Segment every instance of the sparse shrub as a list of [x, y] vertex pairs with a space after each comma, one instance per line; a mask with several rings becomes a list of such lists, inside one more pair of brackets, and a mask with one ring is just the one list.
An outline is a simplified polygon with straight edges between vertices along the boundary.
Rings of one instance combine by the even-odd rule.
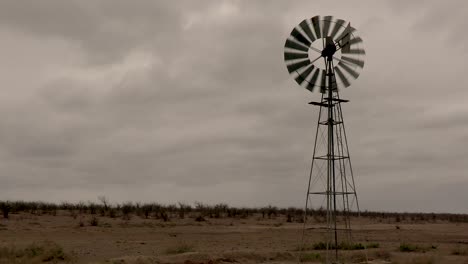
[[110, 208], [109, 213], [109, 217], [114, 218], [116, 218], [116, 210], [112, 208]]
[[184, 218], [186, 213], [190, 212], [192, 209], [193, 208], [189, 205], [182, 203], [179, 202], [178, 204], [179, 206], [179, 218], [183, 219]]
[[104, 196], [98, 196], [98, 200], [102, 203], [104, 207], [104, 211], [107, 211], [109, 208], [109, 203], [108, 199]]
[[3, 217], [3, 218], [8, 219], [9, 217], [9, 213], [12, 207], [11, 206], [9, 203], [10, 202], [1, 202], [0, 205], [0, 210], [2, 211]]
[[90, 214], [94, 215], [95, 213], [96, 215], [97, 209], [97, 205], [91, 202], [88, 204], [88, 207]]
[[398, 249], [399, 249], [400, 252], [424, 252], [437, 249], [438, 246], [436, 245], [424, 246], [415, 245], [407, 243], [401, 243]]
[[76, 209], [78, 209], [80, 215], [81, 214], [86, 213], [87, 209], [87, 207], [84, 202], [80, 201], [76, 206]]
[[319, 242], [315, 243], [312, 247], [314, 250], [323, 250], [327, 249], [327, 244], [323, 242]]
[[399, 251], [402, 252], [413, 252], [418, 250], [418, 246], [407, 243], [401, 243], [399, 247]]
[[368, 243], [366, 246], [367, 249], [374, 248], [379, 248], [380, 246], [380, 244], [378, 243]]
[[92, 226], [98, 226], [99, 222], [99, 219], [96, 217], [94, 216], [89, 220], [89, 224]]
[[130, 202], [123, 204], [121, 209], [122, 211], [124, 221], [125, 220], [130, 220], [131, 216], [130, 214], [131, 214], [133, 207], [132, 203]]
[[338, 245], [339, 248], [337, 249], [348, 250], [361, 250], [366, 248], [366, 246], [360, 243], [349, 243], [343, 242]]
[[266, 210], [267, 210], [267, 214], [269, 219], [273, 216], [276, 217], [278, 213], [278, 208], [274, 206], [270, 206], [272, 205], [268, 206]]
[[160, 215], [164, 222], [165, 222], [169, 221], [169, 217], [167, 213], [164, 211], [163, 210], [160, 214]]
[[152, 205], [150, 204], [144, 204], [141, 208], [142, 212], [143, 210], [144, 218], [147, 219], [148, 219], [152, 211]]
[[195, 221], [199, 222], [203, 222], [206, 221], [204, 217], [200, 215], [196, 217], [195, 220]]

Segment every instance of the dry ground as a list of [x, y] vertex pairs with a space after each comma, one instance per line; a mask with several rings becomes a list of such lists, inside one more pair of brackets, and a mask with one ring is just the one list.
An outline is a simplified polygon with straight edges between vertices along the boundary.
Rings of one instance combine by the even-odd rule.
[[[0, 219], [0, 263], [141, 263], [298, 263], [298, 251], [302, 229], [302, 223], [287, 223], [284, 215], [269, 219], [260, 215], [242, 219], [222, 218], [196, 222], [194, 216], [183, 219], [173, 218], [167, 222], [157, 219], [145, 219], [135, 215], [129, 219], [102, 217], [97, 216], [97, 227], [91, 224], [92, 215], [72, 215], [65, 211], [59, 211], [57, 215], [35, 215], [27, 213], [10, 214], [10, 219]], [[362, 260], [361, 255], [367, 254], [372, 263], [405, 263], [424, 264], [428, 263], [455, 264], [468, 264], [468, 224], [442, 222], [398, 223], [383, 219], [353, 221], [359, 230], [355, 232], [356, 239], [365, 243], [379, 243], [379, 248], [364, 250], [355, 250], [347, 252], [356, 263]], [[308, 245], [321, 241], [323, 232], [318, 223], [307, 230]], [[309, 263], [321, 263], [324, 253], [318, 250], [310, 250], [304, 254]], [[399, 247], [402, 243], [407, 245], [409, 252], [402, 252]]]

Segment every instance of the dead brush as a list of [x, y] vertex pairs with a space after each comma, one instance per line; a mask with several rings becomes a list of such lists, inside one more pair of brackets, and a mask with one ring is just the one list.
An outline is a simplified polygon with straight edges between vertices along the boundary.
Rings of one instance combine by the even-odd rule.
[[9, 217], [9, 212], [10, 212], [12, 208], [10, 204], [8, 203], [10, 202], [0, 202], [0, 210], [2, 211], [3, 217], [3, 218], [8, 219]]

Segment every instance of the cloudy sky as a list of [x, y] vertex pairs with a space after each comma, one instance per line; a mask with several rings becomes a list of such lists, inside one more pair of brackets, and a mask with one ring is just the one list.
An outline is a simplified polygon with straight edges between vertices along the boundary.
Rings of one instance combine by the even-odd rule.
[[332, 15], [352, 22], [364, 40], [367, 56], [361, 76], [341, 94], [352, 102], [343, 106], [352, 160], [361, 207], [368, 210], [405, 211], [468, 212], [468, 104], [468, 40], [467, 27], [468, 1], [276, 1], [68, 1], [1, 1], [0, 9], [0, 200], [95, 201], [97, 196], [105, 195], [113, 202], [136, 201], [228, 203], [237, 206], [303, 206], [318, 109], [306, 103], [320, 97], [298, 86], [288, 74], [283, 62], [283, 45], [292, 28], [304, 19], [317, 15]]

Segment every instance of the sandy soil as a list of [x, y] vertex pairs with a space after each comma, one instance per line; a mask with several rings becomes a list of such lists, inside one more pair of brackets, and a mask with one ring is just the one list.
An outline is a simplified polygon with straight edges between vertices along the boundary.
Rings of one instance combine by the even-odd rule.
[[[221, 218], [197, 222], [194, 216], [183, 219], [173, 218], [167, 222], [157, 219], [146, 219], [133, 215], [130, 220], [97, 216], [99, 226], [90, 226], [91, 215], [71, 215], [67, 212], [60, 212], [56, 215], [11, 214], [9, 219], [0, 219], [0, 247], [20, 248], [35, 243], [53, 242], [59, 245], [69, 257], [69, 261], [75, 263], [254, 263], [298, 263], [299, 248], [303, 225], [299, 223], [287, 223], [285, 217], [279, 216], [273, 219], [264, 219], [261, 215], [242, 219]], [[358, 230], [354, 233], [356, 240], [365, 243], [378, 243], [379, 247], [375, 249], [355, 250], [346, 254], [354, 255], [366, 253], [372, 263], [451, 263], [468, 264], [468, 224], [440, 222], [430, 223], [397, 223], [381, 219], [353, 221]], [[324, 232], [316, 224], [306, 231], [309, 245], [322, 240]], [[414, 252], [400, 252], [399, 247], [402, 243], [408, 243], [420, 248]], [[323, 256], [324, 252], [311, 250], [305, 254]], [[319, 259], [308, 258], [309, 263], [320, 263]], [[355, 258], [355, 262], [360, 262], [359, 258]]]

